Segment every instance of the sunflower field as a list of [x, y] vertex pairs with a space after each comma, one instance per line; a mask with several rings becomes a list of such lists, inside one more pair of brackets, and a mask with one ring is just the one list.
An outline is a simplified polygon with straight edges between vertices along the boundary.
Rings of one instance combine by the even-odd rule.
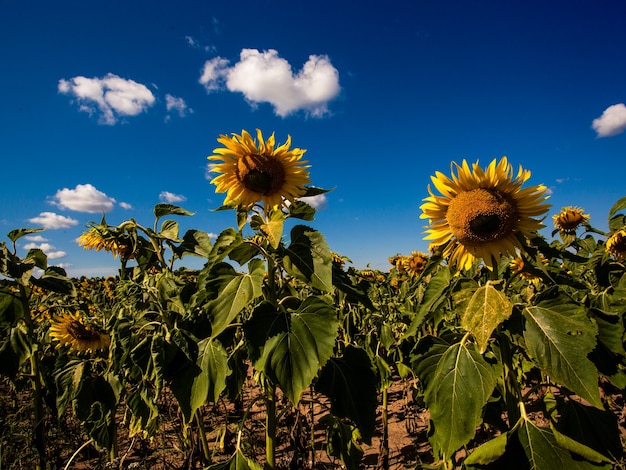
[[[131, 219], [112, 226], [105, 218], [89, 226], [77, 242], [87, 250], [105, 250], [120, 261], [117, 277], [71, 279], [38, 248], [18, 257], [18, 240], [40, 228], [13, 229], [0, 246], [0, 283], [1, 469], [296, 469], [365, 468], [568, 469], [626, 468], [624, 390], [626, 386], [625, 320], [626, 316], [626, 196], [608, 209], [608, 232], [594, 228], [583, 208], [567, 207], [550, 216], [545, 185], [525, 185], [532, 174], [520, 166], [516, 173], [505, 156], [483, 168], [477, 164], [453, 163], [449, 175], [436, 172], [421, 207], [429, 253], [391, 254], [388, 272], [354, 269], [348, 258], [332, 251], [323, 234], [314, 228], [315, 209], [300, 199], [328, 192], [311, 184], [303, 149], [244, 131], [217, 139], [220, 145], [209, 158], [217, 192], [226, 194], [222, 210], [233, 211], [233, 225], [214, 238], [199, 229], [180, 234], [177, 218], [194, 214], [176, 205], [157, 204], [150, 225]], [[410, 435], [414, 458], [398, 463], [389, 458], [396, 439], [389, 433], [391, 397], [401, 384], [406, 416], [415, 408], [427, 419], [425, 432]], [[185, 269], [184, 257], [202, 258], [201, 270]], [[364, 459], [364, 447], [377, 445], [376, 461]], [[550, 222], [551, 238], [538, 233]]]

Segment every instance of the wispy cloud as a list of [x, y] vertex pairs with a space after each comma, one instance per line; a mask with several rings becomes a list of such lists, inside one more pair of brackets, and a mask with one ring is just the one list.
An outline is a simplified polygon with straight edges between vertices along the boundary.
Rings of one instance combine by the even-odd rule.
[[241, 92], [250, 104], [269, 103], [274, 107], [275, 114], [283, 117], [303, 109], [309, 115], [320, 117], [328, 113], [328, 103], [340, 93], [339, 74], [326, 55], [311, 55], [300, 71], [294, 74], [288, 61], [278, 55], [277, 51], [272, 49], [261, 52], [256, 49], [242, 49], [239, 61], [231, 67], [227, 59], [219, 57], [206, 61], [199, 82], [210, 92], [226, 88], [229, 92]]
[[166, 108], [168, 112], [176, 112], [180, 117], [184, 117], [188, 115], [193, 113], [193, 109], [189, 108], [188, 106], [182, 98], [174, 96], [170, 94], [165, 94], [166, 104]]
[[624, 103], [620, 103], [607, 107], [600, 117], [593, 120], [592, 127], [597, 133], [597, 137], [608, 137], [620, 134], [626, 130], [626, 107]]
[[110, 73], [101, 78], [89, 78], [82, 76], [78, 76], [68, 79], [60, 79], [58, 85], [58, 92], [74, 97], [80, 105], [79, 109], [92, 115], [98, 114], [100, 123], [110, 125], [116, 124], [121, 116], [135, 116], [145, 111], [155, 103], [155, 98], [151, 91], [144, 85], [129, 79], [125, 79]]
[[174, 203], [186, 201], [187, 198], [185, 196], [176, 194], [166, 191], [162, 191], [159, 195], [159, 199], [161, 202]]
[[46, 254], [48, 259], [58, 259], [67, 256], [67, 253], [64, 251], [58, 250], [52, 245], [48, 243], [42, 243], [38, 244], [34, 243], [28, 243], [22, 247], [27, 250], [34, 249], [39, 249]]
[[28, 219], [28, 222], [39, 225], [47, 229], [56, 229], [67, 228], [78, 225], [78, 221], [70, 217], [63, 216], [52, 212], [41, 212], [39, 216]]
[[98, 190], [92, 184], [79, 184], [73, 189], [64, 188], [56, 192], [51, 203], [62, 209], [68, 209], [80, 212], [94, 213], [103, 212], [110, 212], [113, 208], [116, 200], [108, 196], [104, 193]]
[[124, 209], [129, 210], [133, 208], [134, 207], [130, 204], [125, 202], [120, 202], [119, 205], [121, 207]]

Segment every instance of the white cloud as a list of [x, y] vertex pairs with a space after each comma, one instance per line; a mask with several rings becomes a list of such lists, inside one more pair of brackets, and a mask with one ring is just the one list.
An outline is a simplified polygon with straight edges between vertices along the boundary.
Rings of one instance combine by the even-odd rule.
[[311, 55], [300, 71], [294, 75], [291, 65], [284, 59], [279, 56], [277, 51], [272, 49], [261, 52], [256, 49], [242, 49], [239, 62], [229, 68], [229, 60], [217, 57], [206, 62], [199, 82], [210, 92], [221, 89], [225, 86], [230, 92], [241, 92], [249, 103], [255, 104], [267, 102], [273, 106], [276, 114], [283, 117], [302, 109], [313, 116], [321, 117], [328, 112], [328, 103], [338, 95], [340, 91], [338, 72], [326, 55]]
[[100, 112], [99, 123], [111, 125], [115, 124], [120, 116], [135, 116], [145, 111], [155, 103], [155, 98], [151, 91], [144, 85], [129, 79], [125, 79], [109, 72], [104, 78], [77, 76], [68, 80], [60, 79], [58, 85], [58, 92], [74, 96], [80, 105], [79, 109], [90, 114]]
[[166, 191], [162, 191], [159, 195], [159, 197], [160, 201], [169, 203], [173, 203], [186, 201], [187, 198], [185, 196], [176, 194]]
[[203, 85], [208, 92], [220, 90], [223, 86], [228, 70], [229, 61], [220, 57], [217, 57], [205, 62], [199, 82]]
[[597, 132], [597, 137], [607, 137], [619, 134], [626, 130], [626, 107], [624, 103], [620, 103], [607, 107], [600, 117], [593, 120], [592, 125], [593, 129]]
[[49, 241], [46, 238], [40, 235], [32, 235], [30, 236], [25, 236], [24, 238], [32, 242], [38, 242], [40, 243]]
[[48, 259], [58, 259], [67, 256], [66, 252], [60, 250], [56, 250], [54, 246], [48, 243], [40, 243], [39, 245], [35, 243], [27, 243], [23, 248], [27, 250], [33, 249], [37, 248], [44, 252], [47, 256]]
[[189, 108], [183, 99], [179, 97], [176, 97], [170, 94], [165, 94], [166, 102], [166, 108], [168, 112], [176, 111], [180, 117], [185, 117], [185, 116], [193, 113], [193, 109]]
[[120, 202], [119, 205], [121, 207], [124, 209], [129, 210], [133, 208], [134, 207], [130, 204], [125, 202]]
[[104, 212], [110, 212], [113, 208], [116, 201], [97, 189], [92, 184], [79, 184], [73, 189], [65, 188], [58, 190], [54, 197], [55, 200], [51, 203], [62, 209], [68, 209], [81, 212], [93, 213]]
[[77, 225], [78, 221], [69, 217], [64, 216], [51, 212], [42, 212], [36, 217], [27, 220], [31, 223], [40, 225], [47, 229], [58, 229], [71, 227]]
[[318, 195], [306, 197], [298, 198], [300, 200], [308, 204], [317, 210], [324, 210], [327, 206], [328, 202], [327, 198], [325, 194], [318, 194]]

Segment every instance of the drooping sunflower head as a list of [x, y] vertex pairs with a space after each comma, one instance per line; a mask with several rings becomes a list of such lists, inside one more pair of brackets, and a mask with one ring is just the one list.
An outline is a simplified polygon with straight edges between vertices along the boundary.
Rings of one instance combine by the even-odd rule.
[[256, 140], [244, 129], [240, 135], [233, 133], [232, 136], [222, 135], [217, 139], [225, 147], [215, 148], [214, 155], [208, 156], [209, 160], [223, 162], [210, 165], [210, 172], [221, 173], [211, 180], [218, 193], [227, 193], [224, 204], [247, 207], [262, 200], [266, 208], [283, 205], [288, 201], [293, 203], [296, 198], [305, 194], [305, 185], [310, 183], [307, 162], [301, 159], [306, 150], [298, 148], [291, 149], [291, 137], [282, 145], [276, 145], [273, 133], [266, 141], [258, 128]]
[[80, 236], [76, 239], [77, 243], [85, 249], [98, 251], [103, 250], [112, 253], [115, 258], [120, 255], [124, 258], [128, 258], [132, 257], [132, 242], [124, 240], [105, 225], [93, 225]]
[[541, 281], [540, 277], [524, 269], [525, 263], [522, 257], [518, 256], [512, 260], [509, 265], [513, 273], [517, 274], [520, 278], [525, 280], [538, 286]]
[[470, 167], [465, 159], [461, 165], [452, 163], [450, 178], [439, 171], [430, 179], [440, 195], [434, 194], [429, 184], [428, 190], [430, 195], [421, 206], [422, 212], [420, 217], [429, 219], [426, 239], [439, 246], [447, 244], [443, 252], [443, 257], [449, 257], [449, 264], [463, 269], [470, 269], [475, 258], [480, 258], [491, 268], [498, 263], [501, 255], [514, 255], [516, 250], [521, 247], [517, 234], [527, 235], [544, 227], [541, 220], [534, 218], [545, 213], [550, 205], [545, 204], [547, 187], [540, 185], [532, 186], [522, 189], [522, 185], [530, 178], [530, 172], [520, 166], [516, 177], [506, 157], [502, 157], [499, 162], [495, 158], [484, 170], [476, 162]]
[[584, 213], [583, 209], [576, 207], [569, 206], [570, 207], [563, 207], [560, 213], [553, 216], [554, 227], [559, 231], [568, 234], [574, 233], [579, 226], [586, 223], [589, 219], [589, 215]]
[[416, 277], [420, 275], [426, 266], [430, 256], [424, 253], [415, 251], [411, 253], [411, 255], [403, 258], [403, 262], [404, 268], [407, 274], [411, 276]]
[[615, 258], [620, 260], [626, 258], [626, 227], [624, 227], [616, 231], [607, 239], [606, 244], [606, 250]]
[[95, 352], [99, 350], [107, 349], [110, 344], [110, 337], [106, 334], [99, 331], [84, 321], [78, 312], [65, 312], [60, 316], [56, 317], [51, 321], [50, 332], [50, 336], [55, 340], [59, 342], [57, 348], [68, 345], [71, 350], [79, 352]]

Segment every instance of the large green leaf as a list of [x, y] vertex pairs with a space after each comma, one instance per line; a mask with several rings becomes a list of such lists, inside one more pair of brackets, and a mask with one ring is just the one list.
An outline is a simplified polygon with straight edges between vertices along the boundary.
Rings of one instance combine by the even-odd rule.
[[320, 419], [320, 424], [327, 426], [327, 443], [326, 450], [328, 455], [341, 459], [344, 465], [347, 470], [359, 470], [361, 468], [361, 461], [364, 453], [362, 449], [359, 445], [359, 440], [360, 436], [358, 428], [349, 423], [345, 423], [339, 418], [328, 413]]
[[315, 385], [315, 389], [330, 398], [332, 415], [343, 418], [349, 418], [357, 427], [366, 443], [370, 444], [375, 428], [377, 401], [377, 380], [370, 357], [363, 349], [348, 345], [342, 357], [338, 358], [331, 358], [322, 369]]
[[275, 249], [277, 249], [282, 239], [283, 229], [285, 220], [285, 216], [281, 210], [275, 210], [270, 212], [269, 216], [263, 222], [260, 226], [260, 229], [266, 237], [270, 245]]
[[486, 465], [496, 461], [505, 453], [508, 440], [508, 434], [504, 433], [482, 444], [472, 451], [469, 455], [463, 462], [464, 466], [481, 465]]
[[583, 309], [576, 304], [559, 304], [552, 302], [549, 307], [532, 306], [524, 309], [523, 314], [526, 320], [524, 335], [529, 355], [538, 363], [539, 367], [557, 383], [568, 388], [582, 397], [594, 406], [602, 408], [598, 386], [598, 372], [596, 368], [587, 356], [596, 345], [597, 326], [587, 318]]
[[310, 282], [312, 286], [323, 291], [329, 292], [333, 292], [332, 277], [332, 266], [330, 250], [323, 235], [319, 232], [309, 227], [301, 225], [297, 225], [291, 231], [291, 239], [289, 247], [285, 251], [284, 266], [288, 273], [305, 282]]
[[222, 261], [233, 250], [240, 245], [243, 241], [240, 233], [233, 228], [228, 228], [221, 232], [215, 241], [208, 257], [208, 265], [210, 266]]
[[208, 307], [212, 315], [212, 328], [211, 337], [216, 338], [250, 302], [261, 295], [261, 288], [265, 271], [261, 260], [255, 259], [250, 261], [248, 273], [236, 272], [230, 265], [224, 264], [219, 265], [220, 270], [215, 270], [218, 275], [207, 284], [207, 288], [217, 291], [217, 297], [208, 303]]
[[312, 296], [303, 301], [296, 311], [277, 311], [270, 303], [263, 303], [255, 310], [251, 318], [245, 325], [245, 334], [255, 368], [262, 371], [277, 385], [294, 404], [298, 403], [303, 390], [310, 385], [319, 370], [332, 355], [338, 328], [338, 323], [333, 306], [318, 297]]
[[208, 385], [207, 390], [208, 400], [212, 402], [217, 402], [222, 392], [226, 387], [226, 380], [231, 371], [228, 365], [228, 354], [220, 342], [216, 340], [208, 339], [200, 342], [199, 345], [200, 351], [199, 360], [202, 373], [206, 375]]
[[177, 221], [171, 220], [166, 220], [162, 223], [160, 232], [158, 234], [159, 237], [169, 240], [173, 242], [182, 242], [182, 239], [178, 238], [179, 232], [179, 225]]
[[473, 438], [476, 428], [481, 422], [481, 413], [496, 384], [497, 376], [489, 365], [475, 349], [473, 344], [457, 343], [450, 346], [438, 362], [435, 372], [427, 384], [424, 395], [425, 401], [430, 411], [431, 419], [434, 424], [434, 431], [430, 438], [435, 453], [445, 458], [449, 458], [459, 448], [467, 443]]
[[183, 208], [170, 204], [159, 203], [155, 205], [154, 210], [154, 215], [158, 218], [168, 215], [172, 215], [191, 216], [195, 214]]
[[187, 231], [183, 237], [182, 242], [175, 250], [176, 254], [181, 258], [188, 254], [208, 258], [213, 245], [209, 236], [206, 232], [192, 229]]
[[13, 230], [8, 233], [8, 238], [14, 242], [16, 241], [23, 236], [34, 233], [38, 233], [43, 231], [46, 229], [42, 228], [22, 228], [24, 229], [19, 229]]
[[524, 420], [523, 424], [519, 427], [517, 432], [519, 440], [523, 447], [531, 469], [536, 470], [566, 470], [589, 469], [593, 467], [587, 462], [574, 459], [570, 452], [559, 445], [554, 435], [550, 429], [546, 428], [540, 428], [530, 421]]
[[496, 327], [510, 316], [512, 312], [512, 305], [508, 298], [500, 291], [495, 288], [492, 283], [488, 282], [487, 285], [479, 287], [472, 296], [465, 311], [461, 313], [461, 326], [466, 330], [472, 333], [477, 342], [481, 354], [485, 352], [492, 333]]
[[446, 300], [444, 293], [450, 284], [451, 278], [451, 274], [449, 268], [442, 268], [432, 277], [427, 287], [421, 302], [417, 311], [414, 315], [408, 328], [401, 341], [414, 336], [418, 329], [435, 307]]

